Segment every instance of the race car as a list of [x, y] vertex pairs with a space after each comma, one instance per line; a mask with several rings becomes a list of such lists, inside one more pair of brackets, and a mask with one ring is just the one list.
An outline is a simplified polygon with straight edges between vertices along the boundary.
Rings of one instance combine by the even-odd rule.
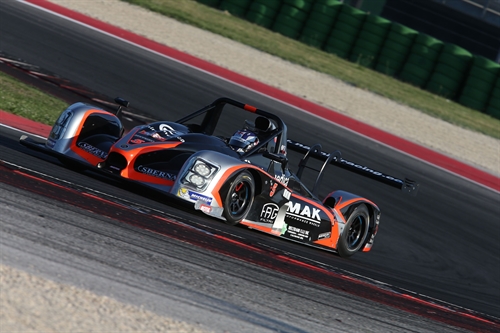
[[[23, 134], [20, 144], [54, 156], [69, 167], [87, 168], [117, 179], [140, 184], [189, 203], [197, 210], [231, 225], [240, 224], [266, 233], [337, 253], [343, 257], [349, 257], [359, 251], [366, 252], [371, 251], [380, 221], [380, 211], [376, 204], [366, 198], [341, 190], [332, 191], [321, 200], [317, 195], [327, 165], [334, 165], [380, 181], [410, 193], [416, 193], [419, 184], [407, 179], [403, 180], [343, 159], [338, 151], [329, 154], [322, 152], [320, 144], [310, 147], [287, 138], [287, 128], [283, 120], [273, 113], [227, 98], [222, 98], [176, 121], [158, 121], [137, 126], [125, 133], [120, 117], [121, 110], [130, 104], [125, 100], [117, 97], [118, 110], [111, 112], [85, 103], [75, 103], [64, 110], [52, 128], [49, 136], [43, 144]], [[309, 158], [323, 161], [322, 168], [316, 169], [317, 177], [311, 190], [301, 180], [304, 170], [309, 168]], [[288, 150], [294, 150], [304, 154], [294, 174], [289, 167]], [[239, 128], [230, 128], [236, 119], [241, 119], [244, 125]]]

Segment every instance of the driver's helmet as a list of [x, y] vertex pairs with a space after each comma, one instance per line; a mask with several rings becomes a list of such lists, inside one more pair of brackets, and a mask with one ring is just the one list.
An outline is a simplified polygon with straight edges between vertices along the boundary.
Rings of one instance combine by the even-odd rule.
[[243, 129], [238, 131], [233, 134], [229, 141], [229, 145], [236, 151], [240, 153], [244, 153], [248, 151], [259, 143], [259, 139], [255, 133], [247, 129]]

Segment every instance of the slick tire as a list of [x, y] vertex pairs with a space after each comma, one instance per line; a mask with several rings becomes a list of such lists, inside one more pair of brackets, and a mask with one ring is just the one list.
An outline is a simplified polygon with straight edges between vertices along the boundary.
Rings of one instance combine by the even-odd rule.
[[252, 206], [255, 194], [255, 183], [252, 175], [248, 171], [243, 171], [236, 176], [230, 184], [224, 199], [223, 214], [226, 220], [226, 224], [235, 225], [241, 222], [241, 220], [245, 218]]
[[349, 217], [343, 232], [339, 239], [337, 251], [341, 257], [350, 257], [362, 248], [365, 243], [368, 233], [370, 222], [370, 217], [368, 209], [363, 203], [355, 208]]

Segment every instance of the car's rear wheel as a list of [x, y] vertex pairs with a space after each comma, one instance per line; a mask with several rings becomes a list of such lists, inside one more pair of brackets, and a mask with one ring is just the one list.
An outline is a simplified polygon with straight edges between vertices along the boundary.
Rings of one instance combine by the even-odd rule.
[[370, 222], [370, 217], [368, 209], [363, 203], [355, 208], [349, 217], [343, 232], [339, 240], [337, 249], [340, 256], [343, 257], [349, 257], [361, 249], [361, 248], [365, 243], [368, 233]]
[[249, 172], [243, 171], [236, 176], [231, 183], [225, 197], [223, 211], [224, 216], [227, 224], [234, 225], [238, 224], [241, 220], [245, 218], [249, 211], [253, 202], [255, 190], [255, 185], [253, 177]]

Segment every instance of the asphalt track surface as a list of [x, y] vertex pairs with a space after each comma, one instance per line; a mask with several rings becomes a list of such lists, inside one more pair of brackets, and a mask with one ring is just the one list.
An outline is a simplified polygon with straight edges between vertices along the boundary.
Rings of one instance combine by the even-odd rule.
[[[372, 252], [344, 260], [334, 255], [287, 242], [241, 228], [229, 228], [215, 221], [134, 194], [98, 180], [63, 169], [48, 158], [44, 162], [16, 143], [16, 134], [1, 130], [1, 159], [70, 182], [72, 187], [83, 185], [152, 209], [160, 209], [201, 230], [233, 237], [264, 251], [262, 258], [291, 253], [291, 258], [318, 267], [325, 267], [330, 271], [349, 272], [496, 317], [500, 317], [499, 198], [497, 193], [360, 136], [268, 98], [189, 67], [16, 2], [0, 2], [0, 50], [16, 56], [109, 96], [123, 96], [130, 100], [136, 108], [160, 119], [175, 119], [212, 101], [219, 96], [226, 96], [252, 104], [282, 116], [288, 125], [290, 138], [309, 144], [321, 142], [325, 150], [340, 149], [346, 158], [399, 177], [417, 178], [421, 185], [417, 198], [406, 196], [382, 184], [333, 168], [322, 189], [345, 189], [376, 201], [382, 211], [381, 229]], [[83, 234], [68, 232], [70, 222], [64, 219], [46, 219], [47, 229], [41, 233], [38, 226], [27, 222], [21, 226], [2, 225], [2, 244], [23, 251], [17, 244], [27, 244], [22, 263], [27, 266], [38, 257], [59, 263], [71, 262], [71, 269], [91, 272], [95, 269], [111, 280], [116, 277], [112, 271], [122, 272], [126, 267], [135, 284], [156, 279], [167, 270], [154, 254], [148, 254], [135, 261], [128, 257], [138, 247], [161, 250], [163, 261], [171, 246], [176, 247], [175, 261], [188, 262], [195, 266], [208, 259], [200, 255], [201, 250], [180, 244], [156, 220], [145, 226], [113, 216], [109, 207], [98, 209], [95, 204], [78, 197], [68, 203], [59, 195], [50, 196], [40, 181], [30, 184], [23, 178], [3, 178], [2, 191], [14, 192], [38, 202], [48, 201], [54, 210], [46, 213], [59, 216], [57, 209], [73, 210], [84, 209], [93, 218]], [[237, 304], [243, 308], [252, 302], [251, 297], [263, 299], [269, 308], [272, 302], [266, 293], [249, 297], [245, 290], [230, 287], [236, 298], [225, 296], [229, 284], [206, 282], [233, 271], [236, 267], [241, 270], [239, 277], [259, 273], [258, 281], [287, 282], [311, 270], [294, 268], [297, 272], [267, 269], [279, 265], [275, 263], [256, 269], [241, 248], [233, 249], [245, 263], [235, 264], [233, 258], [220, 255], [229, 252], [227, 245], [210, 244], [214, 262], [202, 266], [209, 278], [198, 283], [209, 289], [206, 293]], [[317, 279], [309, 278], [316, 283], [294, 280], [293, 291], [286, 287], [275, 289], [273, 296], [278, 307], [292, 294], [302, 302], [306, 298], [321, 308], [311, 315], [320, 325], [330, 319], [326, 314], [332, 311], [332, 303], [340, 302], [335, 286], [324, 286]], [[381, 307], [388, 313], [384, 305], [374, 305], [373, 293], [367, 291], [364, 297], [370, 310]], [[140, 261], [142, 274], [130, 273]], [[359, 308], [356, 313], [365, 312], [374, 317], [380, 314]], [[96, 241], [93, 231], [106, 229]], [[85, 261], [85, 268], [72, 264]], [[306, 307], [295, 310], [303, 315]], [[192, 243], [203, 242], [199, 236]], [[225, 247], [224, 251], [215, 250], [219, 246]], [[103, 256], [107, 252], [113, 256]]]

